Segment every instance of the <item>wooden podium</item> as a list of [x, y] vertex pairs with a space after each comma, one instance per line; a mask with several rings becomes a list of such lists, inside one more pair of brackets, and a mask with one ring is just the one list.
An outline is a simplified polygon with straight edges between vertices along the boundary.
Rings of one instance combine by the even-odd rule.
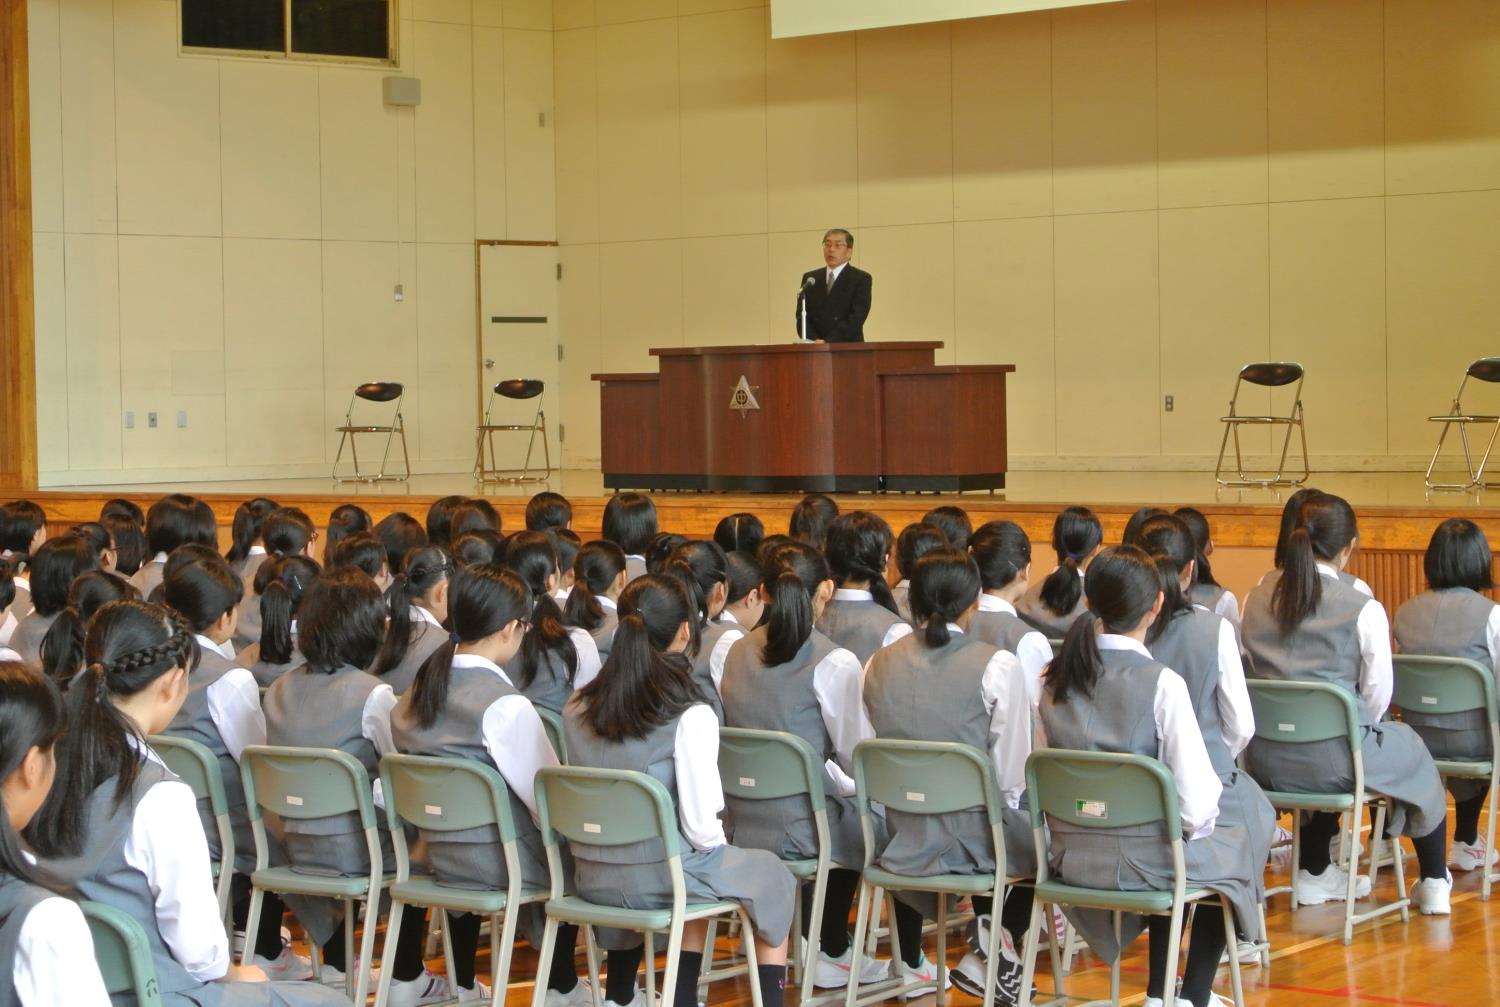
[[865, 342], [651, 349], [660, 362], [659, 373], [593, 374], [601, 384], [601, 440], [604, 486], [614, 489], [776, 492], [949, 491], [1004, 488], [1006, 464], [1005, 377], [1015, 366], [933, 366], [938, 342]]

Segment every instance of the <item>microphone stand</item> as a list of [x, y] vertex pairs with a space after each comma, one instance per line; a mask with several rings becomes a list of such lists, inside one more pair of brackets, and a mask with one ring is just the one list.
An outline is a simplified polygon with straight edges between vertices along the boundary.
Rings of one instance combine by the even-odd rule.
[[808, 342], [807, 329], [808, 312], [806, 300], [808, 291], [816, 281], [813, 277], [808, 277], [799, 292], [799, 297], [801, 308], [801, 320], [800, 339], [804, 342]]

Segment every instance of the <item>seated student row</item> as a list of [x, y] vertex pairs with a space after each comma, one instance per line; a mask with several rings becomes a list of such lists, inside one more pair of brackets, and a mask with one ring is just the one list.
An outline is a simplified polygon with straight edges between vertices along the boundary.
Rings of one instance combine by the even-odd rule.
[[[814, 665], [813, 672], [814, 683], [813, 684], [813, 694], [820, 701], [827, 696], [832, 695], [832, 700], [831, 704], [835, 711], [835, 716], [829, 717], [825, 707], [822, 715], [826, 722], [831, 719], [832, 726], [829, 735], [835, 734], [842, 729], [840, 725], [850, 719], [850, 717], [844, 716], [837, 716], [837, 700], [838, 696], [836, 687], [830, 687], [826, 686], [826, 681], [837, 681], [838, 676], [837, 672], [828, 670], [837, 668], [838, 664], [837, 659], [825, 668], [826, 656], [825, 659], [821, 660]], [[781, 567], [793, 567], [789, 570], [783, 570], [774, 577], [776, 578], [766, 578], [766, 589], [765, 593], [773, 599], [777, 592], [771, 587], [772, 581], [780, 581], [786, 573], [796, 573], [795, 567], [801, 566], [804, 567], [808, 564], [816, 564], [821, 558], [816, 556], [816, 552], [811, 552], [810, 549], [806, 549], [800, 552], [796, 549], [789, 549], [789, 557], [784, 557], [777, 565], [777, 570]], [[831, 584], [828, 584], [828, 579], [817, 569], [813, 569], [810, 573], [805, 572], [797, 578], [802, 580], [802, 590], [806, 593], [814, 597], [814, 605], [824, 601], [823, 597], [819, 597], [819, 594], [822, 593], [822, 585], [827, 583], [829, 588], [829, 593], [831, 593]], [[720, 578], [720, 581], [714, 582], [714, 585], [705, 592], [710, 596], [716, 596], [721, 590], [720, 584], [727, 584], [727, 578]], [[852, 744], [843, 743], [845, 744], [834, 744], [834, 750], [840, 750], [839, 754], [844, 756], [844, 762], [847, 762], [847, 753], [852, 748]], [[847, 905], [843, 905], [843, 915], [837, 918], [837, 926], [840, 931], [840, 936], [843, 928], [843, 921], [847, 921]], [[771, 717], [784, 716], [776, 711], [769, 711], [769, 714], [764, 711], [756, 711], [756, 715], [763, 719], [767, 716]], [[817, 678], [819, 678], [818, 671], [822, 671], [822, 675], [820, 675], [825, 681], [822, 691], [823, 695], [816, 695], [819, 690], [817, 687]], [[823, 932], [828, 932], [828, 922], [834, 918], [834, 914], [826, 914], [823, 923]], [[836, 533], [834, 537], [835, 548], [830, 549], [831, 555], [843, 555], [837, 547], [838, 537]], [[708, 566], [712, 566], [711, 560], [711, 556], [708, 551], [703, 551], [703, 549], [699, 549], [699, 554], [709, 558]], [[813, 637], [809, 631], [803, 646], [798, 648], [798, 650], [804, 650], [805, 646]], [[790, 582], [788, 581], [783, 583], [784, 593], [790, 593]], [[831, 741], [831, 738], [823, 738], [823, 747], [828, 751], [828, 741]], [[916, 941], [909, 941], [906, 945], [907, 948], [911, 948], [916, 947]], [[552, 575], [549, 575], [541, 581], [541, 585], [546, 585]], [[974, 550], [979, 555], [984, 555], [984, 548], [978, 548]], [[709, 576], [708, 580], [699, 585], [701, 594], [703, 585], [712, 580], [712, 576]], [[720, 669], [716, 672], [721, 681], [721, 678], [723, 665], [720, 664]], [[908, 963], [904, 963], [904, 965], [911, 966], [919, 965], [919, 962], [912, 962]], [[832, 648], [828, 654], [829, 657], [834, 656], [834, 652], [838, 648]], [[1029, 544], [1026, 548], [1026, 560], [1029, 560]], [[631, 981], [633, 981], [634, 968], [630, 968], [630, 973]], [[784, 828], [784, 834], [790, 835], [790, 828]], [[1013, 524], [1013, 533], [1019, 533], [1019, 528], [1014, 528]], [[1025, 710], [1025, 705], [1029, 705], [1029, 702], [1023, 702], [1022, 708]], [[830, 941], [825, 945], [825, 949], [830, 944], [834, 944], [834, 941]], [[844, 588], [844, 590], [858, 590], [858, 588]], [[802, 668], [801, 671], [804, 675], [808, 668]], [[963, 969], [961, 965], [959, 974], [963, 976]], [[366, 709], [362, 707], [362, 720]], [[787, 852], [786, 849], [778, 849], [778, 852]], [[843, 944], [847, 944], [847, 939], [844, 935]], [[1019, 916], [1025, 921], [1025, 913]], [[847, 596], [846, 599], [839, 599], [842, 600], [859, 600], [857, 599], [850, 599]], [[718, 602], [717, 597], [715, 597], [714, 604], [715, 606]], [[983, 975], [983, 965], [979, 974]], [[371, 690], [373, 696], [377, 690]], [[901, 922], [899, 917], [896, 923], [900, 924]], [[460, 975], [462, 975], [462, 966], [460, 966]], [[850, 524], [858, 524], [858, 522], [850, 522]], [[842, 578], [847, 582], [850, 578]], [[384, 617], [382, 613], [380, 617], [382, 621]], [[849, 518], [856, 518], [852, 515], [849, 515]], [[980, 536], [981, 542], [983, 542], [983, 536]], [[541, 602], [538, 602], [538, 608], [540, 608]], [[699, 606], [700, 612], [702, 612], [702, 606]], [[751, 624], [753, 624], [753, 618], [750, 618]], [[714, 669], [711, 669], [711, 674], [714, 674]], [[765, 669], [762, 669], [762, 674], [765, 674]], [[773, 722], [772, 725], [762, 725], [765, 726], [775, 726]], [[825, 728], [828, 728], [828, 723], [825, 723]], [[817, 741], [817, 738], [811, 738], [811, 740]], [[989, 587], [989, 583], [983, 586], [985, 587]], [[207, 641], [210, 642], [223, 642], [221, 641]], [[783, 665], [788, 662], [779, 662]], [[615, 1001], [618, 1002], [625, 1002], [623, 998], [621, 1001]], [[749, 593], [755, 593], [752, 589]], [[376, 611], [373, 607], [370, 611]], [[716, 646], [713, 650], [719, 650]], [[886, 536], [888, 536], [888, 531], [886, 531]], [[702, 543], [697, 543], [697, 545], [702, 545]], [[864, 578], [868, 580], [874, 578]], [[610, 587], [615, 587], [615, 585], [610, 585]], [[217, 633], [217, 635], [222, 635], [222, 633]], [[793, 675], [795, 675], [796, 671], [793, 671]], [[1212, 694], [1212, 689], [1208, 691]], [[807, 732], [811, 732], [810, 727]], [[1021, 540], [1025, 539], [1024, 535]], [[1005, 528], [1003, 524], [1001, 528]], [[854, 539], [858, 539], [857, 535]], [[727, 594], [726, 590], [723, 594]], [[771, 606], [775, 606], [773, 602]], [[703, 621], [701, 617], [699, 621]], [[773, 619], [771, 623], [775, 623]], [[1028, 842], [1025, 846], [1029, 846]], [[337, 943], [334, 947], [338, 947]], [[1218, 960], [1216, 956], [1214, 960]], [[822, 966], [822, 962], [820, 962], [820, 966]], [[823, 971], [821, 967], [819, 971]], [[469, 971], [469, 975], [473, 974]], [[460, 980], [460, 984], [462, 984], [462, 980]], [[573, 989], [577, 989], [575, 985]], [[882, 579], [882, 586], [883, 584], [883, 577]], [[616, 970], [613, 968], [612, 972]]]

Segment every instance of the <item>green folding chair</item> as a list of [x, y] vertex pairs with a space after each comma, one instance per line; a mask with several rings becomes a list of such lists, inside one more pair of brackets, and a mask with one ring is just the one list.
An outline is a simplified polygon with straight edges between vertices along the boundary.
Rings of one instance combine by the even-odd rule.
[[[388, 824], [396, 856], [396, 877], [390, 888], [391, 903], [387, 926], [381, 975], [377, 988], [376, 1007], [387, 1007], [397, 935], [406, 905], [471, 913], [489, 918], [493, 988], [501, 999], [508, 984], [519, 907], [547, 899], [545, 889], [523, 886], [515, 826], [506, 782], [494, 768], [471, 760], [388, 754], [381, 759], [381, 777]], [[413, 878], [403, 822], [431, 834], [493, 829], [498, 835], [509, 881], [503, 890], [454, 887], [430, 877]], [[443, 926], [444, 952], [451, 989], [455, 970], [447, 926]]]
[[[860, 743], [853, 752], [856, 801], [865, 848], [861, 874], [851, 975], [859, 975], [874, 891], [881, 888], [890, 900], [895, 891], [938, 892], [936, 999], [939, 1007], [945, 1002], [948, 896], [991, 896], [997, 915], [1008, 885], [1022, 880], [1006, 876], [1002, 816], [1003, 805], [989, 757], [971, 746], [956, 743], [870, 739]], [[996, 869], [985, 873], [920, 876], [898, 874], [877, 866], [873, 804], [910, 815], [939, 815], [979, 809], [984, 811], [989, 825]], [[845, 1007], [856, 1007], [902, 995], [927, 983], [896, 978], [862, 988], [851, 981], [845, 992]], [[984, 1006], [993, 1006], [1000, 949], [1000, 928], [997, 917], [990, 928]], [[891, 926], [892, 961], [901, 960], [900, 938]], [[888, 910], [894, 921], [894, 902]]]
[[[724, 727], [720, 729], [719, 770], [725, 797], [742, 802], [800, 797], [808, 802], [814, 821], [818, 854], [811, 858], [782, 860], [801, 886], [809, 881], [813, 884], [812, 921], [802, 961], [792, 955], [800, 988], [801, 1005], [842, 1002], [844, 991], [815, 996], [813, 983], [820, 942], [818, 922], [823, 914], [829, 870], [836, 865], [832, 863], [822, 761], [807, 742], [799, 736], [784, 732]], [[801, 934], [801, 898], [796, 899], [792, 935]]]
[[[1156, 759], [1135, 755], [1039, 748], [1028, 759], [1026, 771], [1029, 811], [1038, 860], [1038, 879], [1026, 943], [1020, 1005], [1029, 1007], [1038, 929], [1044, 905], [1071, 906], [1111, 911], [1118, 937], [1123, 913], [1171, 917], [1166, 961], [1173, 963], [1174, 979], [1165, 985], [1165, 1007], [1174, 1007], [1175, 976], [1184, 915], [1188, 904], [1216, 899], [1222, 907], [1228, 948], [1235, 948], [1234, 916], [1228, 899], [1209, 889], [1187, 886], [1177, 793], [1172, 773]], [[1102, 830], [1159, 825], [1172, 858], [1174, 879], [1171, 890], [1139, 891], [1086, 888], [1053, 880], [1048, 855], [1047, 820], [1077, 828]], [[1230, 950], [1233, 1002], [1239, 1007], [1244, 1005], [1240, 963]], [[1111, 1004], [1120, 1004], [1120, 962], [1124, 948], [1110, 966]], [[1056, 995], [1065, 995], [1060, 980]]]
[[563, 722], [561, 715], [555, 711], [539, 706], [535, 706], [536, 711], [542, 721], [544, 729], [560, 762], [564, 764], [568, 763], [566, 743], [564, 735]]
[[[538, 810], [551, 874], [551, 891], [545, 907], [547, 921], [537, 966], [539, 976], [549, 970], [559, 924], [570, 923], [584, 927], [589, 970], [598, 1006], [599, 962], [592, 928], [600, 926], [642, 932], [649, 951], [658, 931], [668, 932], [667, 955], [658, 1007], [672, 1007], [685, 922], [725, 916], [740, 919], [745, 937], [745, 957], [753, 1007], [763, 1007], [758, 984], [753, 981], [757, 966], [751, 922], [743, 907], [737, 902], [687, 903], [681, 860], [681, 843], [673, 800], [661, 782], [642, 772], [561, 766], [541, 769], [536, 778]], [[565, 895], [567, 884], [558, 847], [559, 835], [575, 847], [661, 843], [673, 892], [671, 906], [658, 909], [630, 909], [592, 902], [576, 895]], [[537, 983], [532, 1007], [545, 1007], [545, 983]], [[647, 969], [646, 1004], [655, 1003], [652, 969]]]
[[[365, 769], [352, 755], [333, 749], [299, 747], [247, 746], [241, 754], [242, 779], [256, 848], [257, 868], [251, 875], [252, 891], [246, 926], [247, 935], [257, 933], [264, 891], [339, 899], [345, 907], [345, 962], [359, 965], [346, 973], [346, 991], [356, 1005], [365, 1003], [369, 988], [380, 892], [395, 879], [385, 874], [371, 786]], [[270, 867], [263, 811], [291, 820], [309, 820], [349, 814], [356, 815], [365, 837], [370, 870], [366, 876], [347, 877], [300, 873], [292, 866]], [[353, 949], [357, 902], [368, 908], [358, 957]], [[313, 975], [321, 974], [320, 950], [314, 941], [311, 946]], [[254, 952], [254, 940], [246, 940], [241, 964], [249, 964]]]
[[194, 740], [166, 735], [152, 735], [147, 742], [172, 772], [188, 785], [198, 801], [207, 800], [216, 823], [220, 855], [211, 865], [214, 876], [221, 917], [228, 917], [231, 881], [233, 876], [236, 853], [234, 837], [229, 817], [225, 785], [217, 759], [209, 749]]
[[161, 1007], [162, 1003], [151, 951], [145, 931], [134, 918], [114, 907], [91, 901], [81, 901], [79, 905], [87, 921], [91, 934], [96, 960], [107, 991], [111, 998], [133, 997], [137, 1007]]
[[[1297, 909], [1296, 874], [1300, 861], [1302, 812], [1330, 812], [1344, 815], [1340, 833], [1340, 846], [1352, 850], [1370, 797], [1376, 800], [1369, 865], [1372, 893], [1381, 862], [1376, 856], [1377, 839], [1383, 835], [1387, 808], [1383, 797], [1366, 789], [1362, 753], [1363, 730], [1353, 695], [1346, 689], [1328, 682], [1249, 680], [1247, 685], [1255, 722], [1255, 738], [1283, 743], [1306, 744], [1342, 739], [1349, 747], [1354, 780], [1350, 791], [1335, 794], [1265, 789], [1266, 797], [1277, 810], [1293, 813], [1293, 842], [1290, 884], [1266, 890], [1265, 898], [1288, 892], [1292, 910]], [[1404, 861], [1398, 852], [1392, 859], [1397, 883], [1398, 899], [1356, 915], [1357, 856], [1349, 864], [1342, 937], [1346, 945], [1352, 941], [1353, 926], [1398, 911], [1403, 921], [1409, 920], [1409, 899], [1405, 896]]]
[[[1457, 658], [1398, 654], [1394, 659], [1393, 706], [1425, 714], [1457, 714], [1482, 710], [1488, 723], [1490, 738], [1490, 760], [1483, 761], [1435, 760], [1439, 773], [1445, 778], [1481, 779], [1488, 782], [1489, 789], [1486, 834], [1486, 850], [1494, 850], [1498, 801], [1500, 797], [1500, 734], [1493, 672], [1489, 668], [1475, 661]], [[1500, 871], [1487, 864], [1482, 868], [1481, 899], [1489, 901], [1493, 883], [1500, 875]]]

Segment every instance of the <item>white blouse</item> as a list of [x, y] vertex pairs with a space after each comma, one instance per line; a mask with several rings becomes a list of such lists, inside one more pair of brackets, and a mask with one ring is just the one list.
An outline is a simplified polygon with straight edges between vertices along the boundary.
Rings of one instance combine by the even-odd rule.
[[67, 898], [51, 897], [40, 902], [27, 914], [19, 932], [12, 971], [13, 988], [22, 1007], [53, 1007], [59, 1005], [86, 1007], [109, 1007], [111, 1002], [95, 958], [90, 930], [78, 905]]

